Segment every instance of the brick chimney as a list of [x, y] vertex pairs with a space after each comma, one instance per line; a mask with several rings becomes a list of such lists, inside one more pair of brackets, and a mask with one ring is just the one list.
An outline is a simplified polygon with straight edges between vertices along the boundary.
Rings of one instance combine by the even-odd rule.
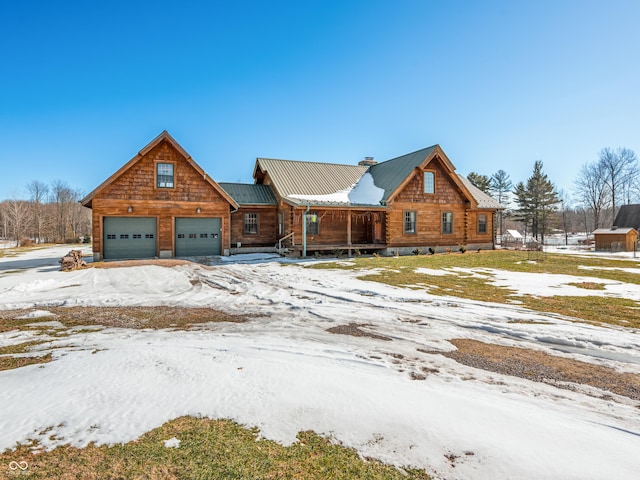
[[363, 161], [362, 159], [358, 164], [360, 166], [372, 166], [377, 164], [377, 161], [374, 160], [374, 157], [365, 157]]

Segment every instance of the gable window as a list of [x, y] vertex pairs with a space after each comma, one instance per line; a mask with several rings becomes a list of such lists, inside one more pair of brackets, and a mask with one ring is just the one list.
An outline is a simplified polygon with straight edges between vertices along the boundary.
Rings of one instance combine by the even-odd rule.
[[157, 188], [174, 188], [174, 164], [170, 163], [156, 163], [156, 170]]
[[478, 233], [482, 234], [487, 233], [487, 215], [485, 214], [479, 214], [478, 217]]
[[442, 215], [442, 233], [445, 234], [452, 234], [453, 232], [453, 213], [451, 212], [443, 212]]
[[258, 213], [244, 213], [244, 234], [258, 234]]
[[431, 171], [425, 171], [424, 174], [424, 193], [430, 194], [434, 194], [435, 192], [435, 173]]
[[316, 213], [310, 213], [306, 215], [306, 226], [307, 226], [306, 230], [308, 235], [319, 235], [319, 229], [320, 219]]
[[404, 211], [404, 234], [416, 234], [416, 211]]

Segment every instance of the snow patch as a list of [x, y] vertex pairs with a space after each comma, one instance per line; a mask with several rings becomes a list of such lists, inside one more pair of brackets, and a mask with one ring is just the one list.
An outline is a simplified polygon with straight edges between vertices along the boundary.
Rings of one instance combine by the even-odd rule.
[[167, 448], [179, 448], [181, 441], [175, 437], [172, 438], [164, 441], [164, 446]]
[[24, 315], [15, 318], [18, 319], [33, 319], [46, 317], [51, 316], [55, 316], [55, 314], [46, 310], [35, 310]]

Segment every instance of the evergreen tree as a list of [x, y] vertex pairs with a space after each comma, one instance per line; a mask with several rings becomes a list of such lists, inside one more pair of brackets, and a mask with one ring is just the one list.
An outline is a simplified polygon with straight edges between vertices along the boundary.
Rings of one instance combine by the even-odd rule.
[[476, 187], [485, 193], [489, 195], [491, 188], [491, 181], [488, 176], [479, 174], [475, 172], [472, 172], [467, 175], [467, 179]]
[[534, 165], [534, 170], [532, 176], [528, 179], [526, 183], [520, 182], [516, 185], [514, 192], [518, 208], [516, 212], [519, 219], [524, 222], [526, 226], [530, 228], [531, 235], [544, 244], [544, 236], [550, 227], [551, 213], [556, 210], [559, 199], [558, 194], [553, 183], [549, 181], [547, 175], [542, 172], [543, 165], [542, 161], [536, 161]]
[[[500, 169], [496, 173], [492, 175], [490, 180], [492, 196], [502, 205], [506, 208], [509, 203], [509, 193], [513, 187], [513, 184], [508, 174], [504, 170]], [[501, 235], [503, 234], [503, 218], [504, 214], [503, 210], [498, 210], [498, 218], [499, 224], [498, 228]]]

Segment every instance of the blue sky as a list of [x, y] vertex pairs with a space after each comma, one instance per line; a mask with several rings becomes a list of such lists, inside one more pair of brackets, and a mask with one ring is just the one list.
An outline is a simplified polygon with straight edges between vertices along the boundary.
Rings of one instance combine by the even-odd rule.
[[25, 187], [32, 179], [47, 182], [59, 178], [85, 193], [89, 193], [165, 128], [216, 181], [250, 182], [256, 156], [353, 164], [368, 155], [384, 160], [439, 143], [462, 175], [474, 171], [489, 175], [503, 168], [514, 182], [528, 178], [537, 159], [557, 187], [569, 192], [579, 166], [596, 159], [601, 148], [625, 146], [640, 154], [640, 1], [444, 1], [413, 0], [321, 1], [116, 1], [104, 2], [7, 0], [0, 4], [0, 198], [28, 197]]

